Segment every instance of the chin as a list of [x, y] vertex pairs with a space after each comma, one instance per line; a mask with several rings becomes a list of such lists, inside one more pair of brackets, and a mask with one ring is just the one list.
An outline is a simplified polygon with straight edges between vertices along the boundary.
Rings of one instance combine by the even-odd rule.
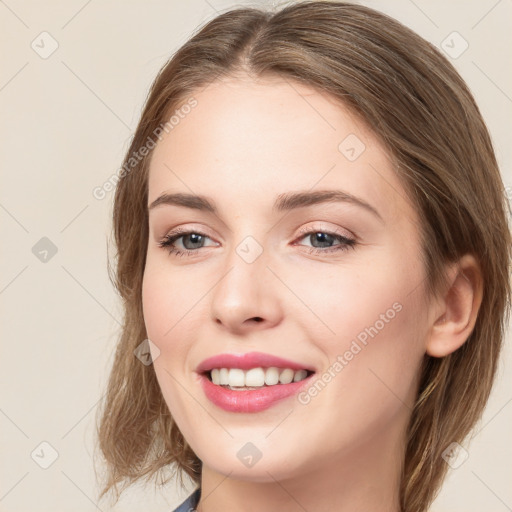
[[[259, 443], [256, 437], [254, 443], [247, 440], [248, 436], [245, 436], [243, 440], [232, 439], [229, 444], [217, 445], [215, 451], [206, 445], [203, 450], [195, 452], [203, 463], [203, 468], [207, 466], [211, 470], [238, 480], [263, 483], [267, 482], [272, 483], [276, 480], [282, 480], [287, 479], [301, 472], [301, 468], [308, 467], [308, 462], [303, 451], [297, 449], [297, 445], [286, 447], [274, 445], [267, 441], [266, 446], [263, 442]], [[301, 459], [297, 460], [297, 454], [301, 454]]]

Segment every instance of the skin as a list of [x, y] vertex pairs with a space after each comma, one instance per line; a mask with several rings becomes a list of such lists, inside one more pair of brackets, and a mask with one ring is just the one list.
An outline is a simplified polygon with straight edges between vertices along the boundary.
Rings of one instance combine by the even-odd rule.
[[[439, 358], [457, 349], [471, 333], [482, 294], [476, 262], [469, 255], [449, 269], [449, 287], [433, 301], [425, 296], [425, 271], [420, 260], [419, 219], [396, 175], [385, 148], [362, 121], [324, 93], [280, 78], [255, 79], [239, 77], [216, 81], [194, 95], [199, 104], [157, 145], [151, 156], [148, 205], [163, 193], [183, 192], [208, 196], [218, 206], [218, 214], [172, 205], [160, 205], [150, 211], [150, 232], [143, 286], [144, 316], [149, 339], [158, 347], [153, 367], [168, 407], [188, 443], [203, 463], [201, 511], [241, 510], [250, 511], [398, 511], [398, 487], [405, 431], [417, 390], [419, 366], [426, 352]], [[265, 352], [314, 367], [321, 376], [349, 349], [353, 340], [397, 303], [402, 307], [307, 405], [292, 396], [259, 413], [232, 413], [216, 407], [203, 394], [195, 368], [206, 358], [221, 353]], [[366, 201], [379, 212], [381, 219], [351, 202], [331, 202], [278, 213], [271, 211], [275, 198], [285, 192], [320, 190], [343, 190]], [[158, 243], [177, 227], [207, 235], [202, 246], [180, 237], [174, 244], [178, 249], [197, 247], [193, 256], [175, 256]], [[314, 237], [299, 232], [305, 228], [321, 233], [335, 231], [358, 242], [352, 249], [320, 253], [341, 246], [336, 237], [322, 249]], [[253, 262], [248, 264], [235, 250], [248, 235], [254, 238], [264, 252]], [[337, 147], [351, 133], [366, 145], [364, 152], [351, 162]], [[263, 454], [256, 464], [248, 468], [236, 457], [239, 450], [249, 441]]]

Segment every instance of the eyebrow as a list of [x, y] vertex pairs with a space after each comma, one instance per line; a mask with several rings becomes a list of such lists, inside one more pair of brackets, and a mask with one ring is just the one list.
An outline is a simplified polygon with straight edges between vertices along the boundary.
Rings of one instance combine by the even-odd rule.
[[[303, 191], [280, 194], [277, 198], [273, 206], [273, 211], [282, 212], [318, 204], [338, 202], [347, 202], [358, 206], [366, 210], [371, 213], [383, 222], [383, 219], [379, 212], [373, 206], [362, 199], [347, 192], [339, 190], [321, 190], [317, 191]], [[161, 205], [174, 205], [208, 212], [218, 215], [218, 211], [215, 205], [214, 201], [204, 196], [185, 193], [172, 193], [174, 194], [163, 193], [149, 205], [148, 210], [151, 210]]]

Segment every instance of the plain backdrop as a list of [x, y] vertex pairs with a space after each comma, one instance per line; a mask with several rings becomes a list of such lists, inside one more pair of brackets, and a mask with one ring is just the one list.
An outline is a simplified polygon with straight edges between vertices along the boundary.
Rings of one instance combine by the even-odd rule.
[[[15, 512], [69, 510], [77, 512], [111, 510], [104, 501], [97, 505], [97, 488], [93, 466], [94, 426], [97, 403], [103, 395], [121, 318], [120, 304], [107, 275], [107, 241], [110, 231], [113, 192], [100, 201], [93, 196], [93, 189], [103, 184], [119, 167], [134, 130], [149, 87], [160, 67], [199, 25], [230, 8], [242, 5], [281, 5], [277, 2], [234, 2], [218, 0], [163, 1], [121, 0], [26, 1], [6, 0], [0, 2], [1, 69], [0, 74], [1, 165], [0, 214], [2, 237], [0, 288], [1, 324], [0, 397], [0, 511]], [[448, 53], [449, 57], [472, 89], [492, 135], [506, 186], [511, 186], [512, 67], [511, 0], [448, 1], [444, 0], [377, 0], [361, 2], [393, 16]], [[452, 470], [431, 512], [504, 512], [512, 509], [512, 444], [509, 439], [512, 425], [512, 370], [509, 335], [496, 385], [474, 439], [465, 446], [470, 456], [458, 469]], [[113, 510], [134, 511], [171, 511], [189, 492], [170, 484], [158, 493], [138, 485], [128, 491]]]

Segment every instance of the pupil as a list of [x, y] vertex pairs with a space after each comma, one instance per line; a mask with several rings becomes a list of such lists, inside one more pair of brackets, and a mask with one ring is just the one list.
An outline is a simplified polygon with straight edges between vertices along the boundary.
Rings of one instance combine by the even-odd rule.
[[[311, 241], [318, 241], [322, 244], [328, 244], [326, 245], [321, 245], [321, 248], [322, 247], [329, 246], [329, 245], [333, 240], [333, 236], [326, 233], [323, 233], [319, 232], [312, 235], [310, 236], [312, 237]], [[314, 243], [311, 244], [315, 247], [316, 247]]]
[[186, 249], [193, 249], [198, 247], [187, 247], [187, 243], [186, 242], [189, 237], [192, 241], [192, 244], [200, 244], [202, 240], [200, 240], [204, 237], [201, 235], [193, 233], [183, 238], [183, 245], [184, 245]]

